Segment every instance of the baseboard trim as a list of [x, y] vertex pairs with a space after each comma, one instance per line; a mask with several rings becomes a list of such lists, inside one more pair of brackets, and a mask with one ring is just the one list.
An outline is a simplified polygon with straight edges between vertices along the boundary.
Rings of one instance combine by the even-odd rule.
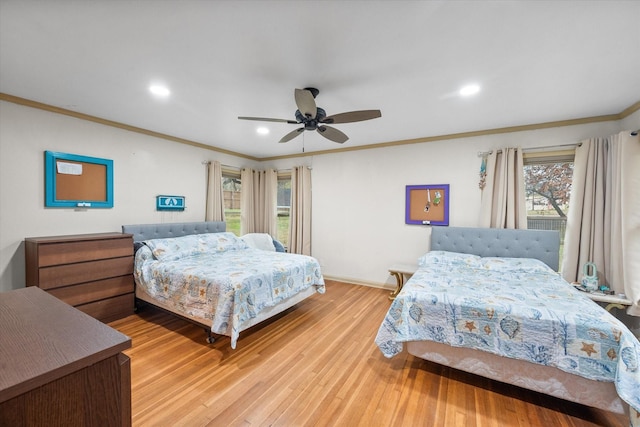
[[336, 276], [322, 275], [326, 280], [330, 280], [335, 281], [359, 285], [392, 291], [395, 289], [395, 285], [384, 283], [365, 281], [357, 279]]

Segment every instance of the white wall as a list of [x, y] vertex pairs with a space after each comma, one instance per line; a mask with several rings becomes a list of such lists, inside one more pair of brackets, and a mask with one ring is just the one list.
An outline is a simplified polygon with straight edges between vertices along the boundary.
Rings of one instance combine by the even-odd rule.
[[619, 122], [621, 123], [620, 130], [628, 130], [633, 131], [640, 130], [640, 110], [639, 110]]
[[405, 224], [405, 185], [450, 184], [450, 223], [462, 226], [475, 226], [475, 218], [468, 210], [480, 202], [480, 193], [476, 191], [479, 162], [476, 148], [468, 141], [456, 141], [454, 150], [451, 141], [379, 149], [324, 156], [314, 159], [312, 179], [313, 191], [313, 253], [318, 257], [327, 275], [375, 284], [387, 282], [388, 274], [387, 268], [394, 263], [415, 263], [417, 257], [426, 251], [431, 227]]
[[[120, 231], [121, 224], [163, 222], [196, 221], [204, 219], [204, 206], [206, 173], [201, 161], [216, 159], [227, 165], [239, 167], [272, 167], [287, 169], [294, 165], [307, 165], [313, 168], [312, 254], [319, 259], [328, 278], [348, 279], [358, 283], [393, 286], [386, 269], [395, 262], [413, 262], [428, 249], [429, 227], [404, 224], [405, 185], [451, 184], [450, 226], [476, 226], [480, 195], [478, 187], [479, 160], [477, 152], [509, 146], [533, 147], [572, 144], [589, 137], [610, 135], [622, 129], [620, 122], [610, 122], [408, 145], [264, 162], [260, 165], [244, 159], [6, 102], [0, 102], [0, 291], [24, 287], [24, 237], [112, 231]], [[57, 151], [113, 159], [115, 172], [115, 204], [112, 210], [44, 209], [44, 150]], [[159, 194], [185, 195], [187, 208], [184, 213], [160, 213], [155, 210], [155, 197]], [[638, 128], [640, 114], [635, 114], [623, 122], [627, 128]]]
[[[205, 220], [206, 166], [201, 162], [216, 159], [227, 165], [241, 167], [254, 167], [255, 163], [246, 159], [222, 154], [209, 150], [169, 141], [11, 103], [0, 101], [0, 292], [25, 286], [24, 237], [121, 231], [121, 224], [194, 221]], [[114, 208], [108, 209], [44, 208], [44, 154], [47, 150], [112, 159], [114, 163]], [[186, 196], [186, 208], [184, 212], [156, 212], [155, 197], [162, 194]]]
[[392, 286], [396, 283], [390, 278], [387, 269], [392, 263], [415, 263], [418, 257], [428, 250], [430, 226], [405, 225], [405, 185], [450, 184], [450, 226], [477, 226], [481, 192], [478, 187], [480, 163], [478, 152], [511, 146], [532, 147], [574, 144], [583, 139], [594, 136], [606, 136], [618, 132], [618, 123], [601, 123], [585, 125], [408, 145], [319, 156], [312, 158], [313, 214], [312, 254], [320, 260], [325, 276], [351, 280], [357, 283]]

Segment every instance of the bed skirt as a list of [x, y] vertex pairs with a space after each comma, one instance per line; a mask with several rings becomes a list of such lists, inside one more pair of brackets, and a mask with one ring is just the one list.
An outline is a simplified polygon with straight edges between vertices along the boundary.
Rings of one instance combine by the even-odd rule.
[[531, 362], [508, 358], [486, 352], [460, 347], [454, 347], [439, 343], [428, 341], [407, 342], [408, 353], [416, 357], [475, 374], [491, 379], [581, 404], [616, 413], [629, 415], [629, 406], [618, 397], [614, 383], [591, 380], [572, 374], [567, 373], [555, 367], [535, 364]]
[[[274, 306], [265, 308], [256, 317], [245, 323], [241, 326], [240, 332], [249, 328], [282, 312], [309, 297], [317, 293], [315, 287], [312, 286], [296, 294]], [[211, 319], [204, 319], [192, 316], [188, 314], [179, 312], [148, 295], [141, 287], [136, 286], [135, 297], [149, 304], [160, 308], [166, 311], [176, 314], [209, 330], [211, 329]]]

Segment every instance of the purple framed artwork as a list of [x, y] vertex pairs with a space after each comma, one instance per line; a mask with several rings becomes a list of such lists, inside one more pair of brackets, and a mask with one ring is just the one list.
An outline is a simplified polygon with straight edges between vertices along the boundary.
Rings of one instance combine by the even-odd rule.
[[406, 185], [406, 198], [405, 221], [406, 224], [449, 226], [449, 184], [440, 184], [438, 185]]

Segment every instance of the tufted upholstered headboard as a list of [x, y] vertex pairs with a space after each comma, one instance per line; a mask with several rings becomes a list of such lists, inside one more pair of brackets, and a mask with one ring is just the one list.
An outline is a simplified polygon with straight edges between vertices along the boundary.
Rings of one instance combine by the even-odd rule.
[[542, 230], [528, 230], [458, 227], [432, 227], [431, 238], [431, 250], [439, 250], [472, 254], [484, 257], [501, 257], [534, 258], [542, 261], [555, 271], [559, 269], [559, 250], [560, 240], [558, 231]]
[[138, 242], [151, 239], [177, 237], [195, 234], [214, 233], [226, 231], [226, 223], [223, 221], [205, 221], [201, 222], [173, 223], [150, 224], [122, 225], [122, 232], [125, 233], [133, 234], [133, 241]]

